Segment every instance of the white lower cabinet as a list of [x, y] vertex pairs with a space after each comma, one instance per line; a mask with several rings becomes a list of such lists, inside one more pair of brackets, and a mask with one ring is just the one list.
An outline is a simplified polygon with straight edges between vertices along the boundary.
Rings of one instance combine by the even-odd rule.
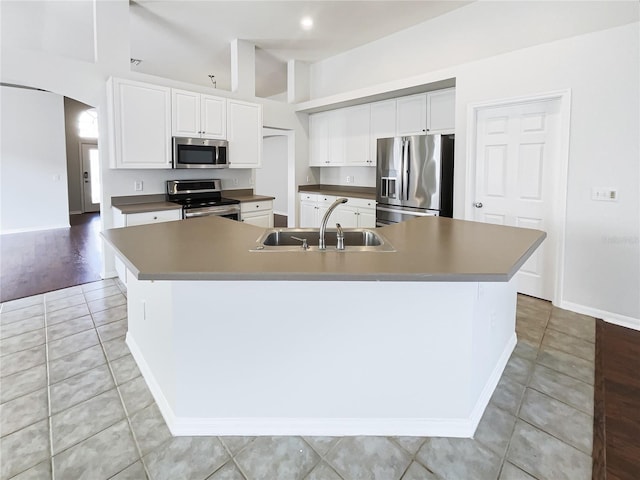
[[330, 226], [334, 227], [336, 223], [340, 223], [341, 227], [346, 228], [371, 228], [375, 227], [375, 210], [376, 202], [373, 200], [369, 200], [357, 198], [349, 198], [348, 202], [336, 208], [330, 219]]
[[336, 196], [308, 193], [300, 193], [300, 222], [299, 226], [302, 228], [319, 228], [322, 219], [329, 206], [336, 200]]
[[[371, 228], [375, 227], [375, 210], [376, 204], [375, 200], [370, 200], [351, 197], [344, 197], [348, 198], [348, 202], [340, 205], [334, 210], [329, 219], [328, 228], [335, 228], [335, 223], [340, 223], [342, 228]], [[300, 219], [299, 226], [302, 228], [319, 228], [323, 217], [329, 207], [338, 197], [334, 196], [309, 193], [300, 193]]]
[[[182, 208], [168, 210], [154, 211], [127, 214], [123, 214], [119, 209], [114, 207], [113, 210], [113, 224], [114, 228], [127, 227], [153, 223], [180, 220], [182, 219]], [[126, 285], [127, 281], [128, 270], [123, 262], [116, 256], [115, 261], [116, 270], [121, 281]]]
[[240, 204], [241, 210], [241, 221], [253, 225], [266, 228], [273, 228], [273, 204], [272, 200], [262, 200], [264, 201], [248, 202], [244, 202]]

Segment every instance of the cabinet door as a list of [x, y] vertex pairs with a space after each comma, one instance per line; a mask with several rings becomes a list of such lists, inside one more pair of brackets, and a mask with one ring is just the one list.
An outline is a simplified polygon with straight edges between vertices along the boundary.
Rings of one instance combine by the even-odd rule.
[[200, 98], [200, 94], [182, 90], [172, 89], [172, 132], [174, 136], [191, 137], [198, 137], [201, 132], [200, 118], [201, 114], [200, 109], [201, 105]]
[[363, 228], [376, 228], [376, 215], [375, 208], [371, 209], [361, 208], [358, 211], [358, 227]]
[[329, 151], [329, 117], [328, 112], [324, 112], [320, 113], [309, 115], [310, 156], [310, 166], [324, 166], [328, 163]]
[[375, 166], [377, 162], [377, 139], [394, 137], [396, 134], [396, 99], [371, 104], [371, 113], [370, 128], [371, 144], [370, 148], [371, 166]]
[[426, 94], [420, 94], [405, 97], [397, 98], [396, 134], [399, 136], [426, 134]]
[[127, 80], [113, 79], [112, 85], [113, 91], [113, 102], [112, 106], [115, 148], [111, 165], [116, 168], [171, 168], [171, 93], [169, 88]]
[[341, 205], [333, 211], [328, 223], [327, 228], [335, 228], [335, 226], [338, 222], [342, 228], [354, 228], [358, 227], [357, 216], [357, 209], [346, 205]]
[[347, 116], [346, 109], [339, 109], [329, 112], [328, 111], [329, 125], [329, 134], [328, 156], [326, 166], [341, 166], [346, 164], [346, 147], [347, 125]]
[[427, 128], [430, 133], [453, 133], [455, 130], [455, 88], [430, 92], [427, 95]]
[[273, 228], [273, 215], [271, 211], [261, 211], [259, 212], [255, 212], [248, 214], [243, 214], [242, 222], [260, 227], [267, 228]]
[[319, 221], [317, 215], [317, 205], [315, 201], [310, 202], [308, 201], [301, 201], [300, 206], [300, 213], [299, 211], [300, 218], [299, 227], [304, 228], [319, 228]]
[[368, 104], [345, 109], [345, 164], [351, 166], [367, 166], [371, 165], [370, 145], [370, 124], [371, 108]]
[[256, 168], [261, 167], [262, 141], [262, 107], [261, 105], [234, 100], [229, 100], [227, 104], [227, 130], [229, 146], [228, 155], [230, 168]]
[[222, 139], [226, 139], [226, 99], [208, 95], [201, 95], [201, 127], [203, 138]]
[[168, 210], [145, 212], [125, 215], [126, 219], [125, 221], [127, 227], [161, 222], [180, 220], [182, 216], [182, 211], [178, 208], [173, 210]]

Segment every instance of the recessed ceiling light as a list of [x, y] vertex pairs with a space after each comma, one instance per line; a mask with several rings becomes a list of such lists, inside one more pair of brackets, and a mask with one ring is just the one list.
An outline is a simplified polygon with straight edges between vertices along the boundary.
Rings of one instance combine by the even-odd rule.
[[304, 30], [310, 30], [313, 26], [313, 20], [311, 17], [307, 16], [306, 16], [302, 18], [300, 22], [301, 25]]

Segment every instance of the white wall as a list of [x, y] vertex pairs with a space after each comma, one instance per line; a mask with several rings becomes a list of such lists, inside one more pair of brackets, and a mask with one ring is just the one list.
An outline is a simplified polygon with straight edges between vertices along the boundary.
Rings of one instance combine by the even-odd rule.
[[278, 135], [280, 136], [271, 136], [263, 138], [262, 164], [262, 168], [255, 170], [255, 194], [274, 196], [275, 199], [273, 203], [274, 213], [288, 215], [288, 136]]
[[[308, 166], [308, 146], [307, 115], [295, 113], [291, 105], [267, 99], [241, 97], [233, 93], [137, 73], [130, 72], [129, 23], [129, 4], [127, 0], [94, 3], [95, 15], [93, 30], [95, 35], [96, 63], [82, 61], [49, 51], [36, 44], [25, 44], [20, 41], [20, 29], [4, 28], [0, 31], [0, 82], [41, 88], [82, 102], [98, 108], [100, 139], [107, 139], [109, 128], [107, 113], [106, 80], [113, 76], [216, 95], [263, 103], [263, 122], [265, 126], [294, 131], [296, 184], [303, 183], [310, 170]], [[101, 162], [102, 198], [102, 224], [104, 229], [112, 228], [113, 223], [110, 209], [112, 196], [163, 193], [165, 179], [200, 178], [211, 176], [209, 172], [178, 172], [171, 170], [121, 170], [109, 169], [107, 160], [112, 150], [108, 141], [100, 141], [99, 146]], [[44, 24], [58, 24], [57, 5], [64, 9], [63, 2], [17, 2], [12, 5], [12, 22], [28, 23], [34, 8], [39, 8], [37, 15], [42, 15]], [[223, 188], [252, 188], [252, 170], [216, 170], [215, 177], [223, 179]], [[115, 275], [113, 255], [106, 251], [103, 275]], [[134, 180], [143, 180], [144, 192], [133, 191]], [[289, 215], [295, 215], [297, 203], [290, 201]], [[0, 8], [5, 12], [5, 2], [0, 2]]]
[[471, 4], [381, 39], [311, 65], [311, 98], [320, 98], [364, 87], [377, 85], [458, 65], [539, 44], [633, 22], [638, 20], [638, 2], [620, 1], [539, 1], [535, 2], [507, 1], [482, 1]]
[[[376, 168], [368, 167], [319, 167], [320, 175], [320, 183], [330, 185], [364, 186], [365, 187], [375, 187], [376, 177]], [[351, 177], [349, 182], [346, 177]]]
[[[417, 75], [413, 66], [393, 73], [400, 78], [378, 86], [369, 85], [369, 76], [361, 75], [362, 68], [366, 68], [370, 49], [374, 47], [379, 58], [400, 59], [405, 49], [394, 35], [341, 56], [340, 62], [326, 61], [320, 68], [323, 91], [339, 94], [340, 99], [361, 97], [368, 93], [428, 83], [447, 78], [456, 77], [456, 141], [455, 216], [461, 218], [472, 199], [465, 198], [468, 124], [467, 115], [469, 105], [478, 102], [569, 89], [572, 95], [566, 229], [565, 263], [562, 299], [555, 299], [561, 306], [640, 328], [640, 254], [639, 250], [640, 212], [639, 184], [640, 106], [639, 89], [640, 23], [630, 24], [569, 38], [435, 71], [423, 65], [423, 74]], [[619, 189], [620, 201], [609, 203], [591, 201], [591, 187], [607, 187]]]
[[63, 99], [60, 95], [40, 91], [2, 86], [0, 90], [1, 127], [0, 168], [0, 230], [1, 234], [65, 227], [69, 227]]

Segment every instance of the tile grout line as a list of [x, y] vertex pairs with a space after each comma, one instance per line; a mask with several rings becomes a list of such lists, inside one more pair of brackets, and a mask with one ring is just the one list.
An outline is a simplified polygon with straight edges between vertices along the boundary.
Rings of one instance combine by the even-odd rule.
[[[222, 445], [229, 455], [231, 460], [234, 464], [244, 479], [248, 480], [249, 478], [245, 472], [240, 466], [236, 460], [236, 456], [246, 449], [249, 445], [255, 441], [255, 438], [245, 445], [234, 455], [224, 441], [223, 442], [218, 435], [218, 439]], [[212, 472], [211, 476], [216, 472]]]
[[[136, 450], [138, 454], [139, 460], [143, 467], [145, 474], [149, 480], [151, 476], [146, 464], [143, 459], [142, 452], [136, 435], [132, 425], [128, 410], [123, 399], [116, 377], [104, 347], [104, 343], [93, 317], [93, 312], [90, 311], [89, 314], [94, 325], [101, 349], [106, 361], [106, 364], [114, 383], [116, 391], [123, 409], [127, 423], [133, 439]], [[124, 470], [132, 465], [136, 463], [135, 461], [130, 465], [126, 466]], [[127, 326], [128, 324], [128, 316], [127, 318]]]
[[47, 393], [49, 436], [49, 443], [50, 459], [49, 459], [51, 470], [51, 476], [52, 480], [55, 480], [54, 456], [53, 441], [52, 409], [51, 400], [51, 389], [49, 357], [48, 320], [48, 314], [46, 296], [43, 296], [44, 310], [44, 324], [45, 346], [46, 383]]

